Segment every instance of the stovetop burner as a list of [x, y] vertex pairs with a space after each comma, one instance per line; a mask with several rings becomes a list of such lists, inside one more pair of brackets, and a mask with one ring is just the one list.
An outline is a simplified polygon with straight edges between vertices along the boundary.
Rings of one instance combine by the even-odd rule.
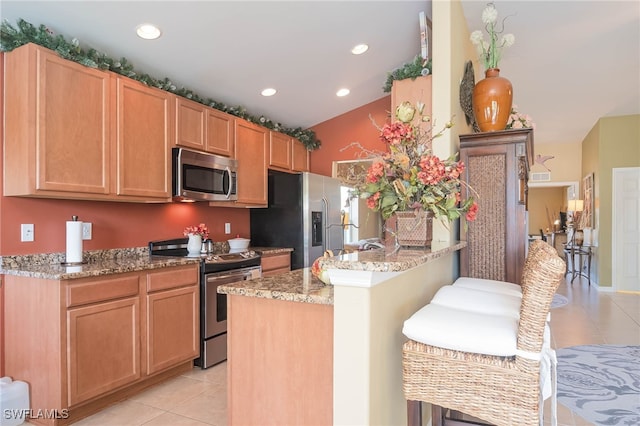
[[151, 256], [170, 257], [200, 258], [205, 273], [209, 272], [236, 269], [251, 266], [258, 266], [261, 262], [260, 254], [252, 250], [236, 252], [203, 254], [194, 256], [188, 255], [187, 246], [188, 238], [177, 238], [177, 239], [154, 241], [149, 242], [149, 251]]

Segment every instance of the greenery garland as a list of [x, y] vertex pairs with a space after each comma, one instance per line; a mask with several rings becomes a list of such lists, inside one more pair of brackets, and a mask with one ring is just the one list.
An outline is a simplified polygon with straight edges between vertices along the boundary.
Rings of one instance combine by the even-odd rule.
[[314, 131], [309, 129], [295, 128], [288, 128], [263, 116], [258, 117], [250, 115], [242, 106], [233, 107], [216, 101], [210, 98], [204, 99], [191, 90], [184, 88], [178, 88], [167, 78], [160, 80], [144, 73], [136, 72], [131, 64], [124, 57], [119, 60], [115, 60], [92, 48], [85, 50], [81, 48], [78, 39], [74, 38], [69, 42], [60, 34], [54, 35], [52, 31], [43, 25], [36, 27], [22, 19], [18, 19], [16, 29], [5, 20], [0, 25], [0, 51], [9, 52], [21, 46], [31, 42], [55, 51], [61, 57], [81, 64], [88, 67], [111, 71], [141, 82], [148, 86], [157, 88], [189, 99], [270, 129], [284, 133], [297, 139], [310, 151], [320, 148], [321, 142], [317, 138]]
[[425, 60], [419, 55], [417, 55], [412, 62], [404, 64], [404, 66], [388, 73], [386, 82], [382, 89], [386, 93], [391, 92], [393, 81], [396, 80], [402, 80], [410, 78], [414, 81], [417, 77], [431, 74], [432, 70], [432, 63], [431, 59]]

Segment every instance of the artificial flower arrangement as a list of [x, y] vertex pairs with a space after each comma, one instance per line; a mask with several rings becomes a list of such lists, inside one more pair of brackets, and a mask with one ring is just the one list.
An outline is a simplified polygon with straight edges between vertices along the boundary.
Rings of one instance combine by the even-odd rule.
[[520, 113], [517, 109], [517, 105], [512, 105], [511, 111], [507, 122], [506, 129], [514, 129], [531, 128], [535, 129], [535, 124], [532, 119], [528, 114], [524, 114]]
[[469, 190], [474, 191], [460, 179], [465, 166], [463, 162], [455, 160], [455, 155], [443, 161], [431, 153], [431, 146], [433, 139], [442, 136], [446, 130], [454, 125], [449, 121], [439, 132], [433, 135], [431, 126], [426, 130], [421, 129], [420, 124], [424, 122], [430, 122], [430, 117], [423, 114], [424, 104], [419, 103], [415, 106], [409, 102], [403, 102], [395, 111], [396, 122], [385, 124], [380, 130], [380, 139], [387, 145], [388, 151], [384, 153], [375, 152], [361, 148], [364, 152], [374, 159], [362, 182], [356, 186], [353, 195], [365, 199], [369, 208], [375, 211], [380, 211], [383, 218], [388, 220], [396, 211], [423, 210], [432, 212], [435, 218], [445, 218], [452, 221], [464, 214], [467, 221], [474, 221], [479, 207], [472, 196], [462, 200], [461, 193], [461, 185], [466, 185]]
[[489, 41], [485, 40], [481, 30], [477, 30], [471, 33], [470, 38], [471, 42], [475, 45], [486, 70], [498, 67], [503, 48], [512, 46], [516, 40], [514, 34], [504, 34], [498, 41], [498, 37], [504, 30], [504, 19], [502, 22], [501, 28], [497, 28], [496, 25], [498, 18], [498, 12], [494, 5], [491, 1], [482, 12], [482, 19], [489, 37]]
[[200, 225], [187, 226], [184, 230], [183, 234], [184, 236], [193, 235], [197, 235], [201, 236], [202, 240], [206, 240], [209, 236], [209, 232], [208, 227], [203, 223], [198, 224]]

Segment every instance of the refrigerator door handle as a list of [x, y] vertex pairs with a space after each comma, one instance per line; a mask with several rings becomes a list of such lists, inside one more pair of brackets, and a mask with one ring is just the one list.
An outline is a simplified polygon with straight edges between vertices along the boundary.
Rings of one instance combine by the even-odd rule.
[[323, 237], [322, 247], [323, 253], [331, 246], [329, 239], [329, 228], [327, 223], [329, 210], [329, 204], [327, 199], [324, 196], [322, 199], [323, 210], [322, 214], [323, 214], [322, 222], [324, 239]]

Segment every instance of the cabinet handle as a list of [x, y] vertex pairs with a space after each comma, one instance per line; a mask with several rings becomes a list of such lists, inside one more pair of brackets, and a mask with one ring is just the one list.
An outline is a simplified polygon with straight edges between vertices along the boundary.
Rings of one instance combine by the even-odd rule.
[[522, 156], [518, 156], [518, 174], [519, 178], [518, 199], [518, 203], [526, 205], [527, 203], [527, 195], [528, 191], [527, 178], [526, 157]]

